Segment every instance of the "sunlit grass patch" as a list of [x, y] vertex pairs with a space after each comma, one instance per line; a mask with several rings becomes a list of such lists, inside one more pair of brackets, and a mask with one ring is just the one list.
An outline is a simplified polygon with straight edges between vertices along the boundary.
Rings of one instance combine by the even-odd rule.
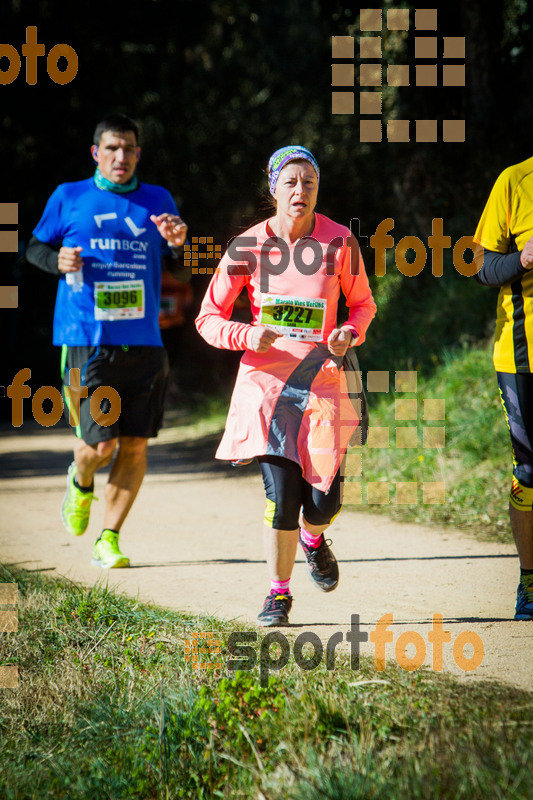
[[[99, 586], [87, 588], [4, 567], [0, 580], [19, 583], [20, 630], [1, 639], [0, 663], [19, 664], [19, 688], [0, 693], [0, 795], [7, 800], [23, 798], [140, 798], [205, 798], [299, 800], [350, 798], [529, 798], [533, 792], [530, 758], [533, 742], [533, 695], [494, 683], [459, 684], [450, 677], [422, 669], [409, 673], [391, 663], [377, 674], [372, 658], [361, 658], [359, 669], [351, 669], [349, 653], [338, 653], [334, 670], [327, 670], [324, 660], [312, 671], [304, 671], [292, 659], [262, 685], [259, 660], [252, 670], [233, 673], [226, 670], [228, 635], [244, 626], [210, 617], [197, 617], [146, 605]], [[195, 669], [186, 659], [185, 641], [208, 630], [222, 641], [222, 669]]]

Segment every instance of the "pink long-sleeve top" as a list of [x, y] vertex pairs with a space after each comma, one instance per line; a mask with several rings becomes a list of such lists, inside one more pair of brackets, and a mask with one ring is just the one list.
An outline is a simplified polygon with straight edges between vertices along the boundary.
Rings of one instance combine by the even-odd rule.
[[[258, 322], [263, 294], [267, 294], [323, 299], [327, 301], [322, 341], [326, 341], [337, 322], [337, 308], [341, 290], [345, 296], [349, 314], [346, 324], [356, 333], [358, 346], [364, 341], [366, 331], [376, 311], [360, 251], [349, 229], [320, 214], [315, 214], [315, 227], [309, 239], [301, 239], [292, 245], [282, 242], [280, 246], [289, 264], [278, 274], [275, 266], [282, 258], [279, 247], [264, 245], [273, 235], [267, 221], [261, 222], [236, 238], [225, 253], [209, 286], [196, 322], [197, 329], [206, 341], [218, 348], [234, 350], [251, 349], [253, 330], [252, 326]], [[234, 302], [245, 285], [249, 291], [253, 325], [230, 320]], [[312, 274], [304, 274], [308, 265], [317, 270]]]
[[[329, 335], [336, 326], [338, 301], [343, 290], [349, 310], [347, 325], [352, 329], [357, 345], [364, 341], [366, 330], [376, 311], [362, 259], [348, 229], [317, 213], [311, 240], [299, 240], [295, 245], [267, 243], [272, 234], [267, 222], [260, 223], [237, 238], [222, 259], [206, 293], [196, 324], [200, 333], [207, 342], [219, 348], [244, 350], [232, 397], [224, 434], [216, 454], [219, 459], [246, 459], [262, 455], [276, 455], [299, 463], [306, 482], [324, 491], [328, 490], [360, 419], [360, 405], [350, 399], [346, 376], [346, 359], [330, 355], [326, 343]], [[251, 349], [254, 326], [260, 319], [262, 302], [270, 297], [290, 312], [291, 306], [283, 304], [282, 298], [305, 298], [309, 308], [324, 308], [324, 323], [314, 341], [300, 340], [284, 335], [275, 340], [267, 352], [257, 353]], [[249, 294], [253, 320], [252, 325], [230, 320], [234, 302], [245, 285]], [[268, 266], [279, 262], [283, 250], [282, 269]]]

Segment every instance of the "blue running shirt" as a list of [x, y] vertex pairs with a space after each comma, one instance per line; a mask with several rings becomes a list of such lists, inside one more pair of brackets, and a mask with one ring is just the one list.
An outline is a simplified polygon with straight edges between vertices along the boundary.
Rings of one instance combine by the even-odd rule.
[[59, 282], [54, 315], [53, 344], [58, 345], [78, 346], [100, 344], [162, 346], [158, 320], [161, 285], [161, 256], [171, 253], [169, 247], [150, 218], [151, 214], [178, 213], [174, 200], [168, 191], [162, 187], [141, 183], [136, 190], [123, 194], [98, 189], [92, 178], [82, 181], [62, 184], [53, 192], [33, 233], [39, 241], [55, 246], [82, 247], [83, 271], [83, 285], [80, 292], [67, 284], [63, 274]]

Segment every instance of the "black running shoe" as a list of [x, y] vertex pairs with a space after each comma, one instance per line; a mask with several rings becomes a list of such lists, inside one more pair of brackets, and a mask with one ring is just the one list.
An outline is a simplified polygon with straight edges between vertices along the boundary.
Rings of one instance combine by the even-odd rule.
[[337, 587], [339, 580], [339, 571], [338, 564], [334, 555], [328, 546], [332, 541], [323, 539], [318, 548], [314, 549], [307, 545], [300, 536], [299, 540], [305, 554], [307, 562], [307, 571], [308, 575], [312, 581], [321, 591], [328, 592], [332, 591]]
[[292, 596], [287, 594], [279, 594], [275, 595], [269, 594], [265, 600], [263, 608], [257, 618], [259, 625], [264, 627], [285, 626], [289, 625], [288, 615], [292, 607]]

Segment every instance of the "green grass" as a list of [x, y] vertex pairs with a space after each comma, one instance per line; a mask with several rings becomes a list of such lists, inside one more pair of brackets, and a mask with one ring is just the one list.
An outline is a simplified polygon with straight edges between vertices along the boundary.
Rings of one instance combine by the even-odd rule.
[[169, 440], [179, 442], [197, 439], [209, 434], [218, 432], [224, 429], [229, 402], [229, 396], [215, 395], [196, 398], [195, 402], [187, 406], [182, 406], [166, 410], [164, 418], [165, 426], [158, 436], [158, 441]]
[[[468, 530], [488, 539], [511, 541], [507, 510], [512, 466], [511, 447], [504, 414], [501, 405], [489, 345], [463, 346], [460, 350], [446, 353], [428, 380], [419, 371], [417, 393], [394, 392], [393, 380], [388, 394], [368, 393], [371, 426], [389, 428], [389, 447], [352, 448], [351, 453], [362, 453], [362, 478], [353, 474], [349, 479], [363, 482], [363, 505], [349, 507], [382, 512], [399, 519], [442, 524]], [[417, 400], [417, 421], [395, 420], [395, 401], [404, 398]], [[369, 482], [389, 482], [388, 503], [367, 503], [367, 486]], [[399, 482], [417, 483], [417, 503], [397, 504], [395, 484]], [[443, 399], [445, 404], [445, 420], [424, 420], [424, 403], [425, 399]], [[396, 427], [417, 427], [417, 448], [396, 447]], [[423, 428], [445, 427], [445, 447], [424, 448]], [[445, 484], [445, 502], [428, 503], [421, 486], [428, 482]]]
[[[301, 671], [292, 658], [282, 671], [261, 682], [258, 663], [251, 672], [227, 673], [227, 636], [244, 626], [211, 618], [193, 617], [142, 604], [97, 586], [89, 589], [34, 573], [2, 568], [0, 580], [19, 584], [19, 631], [1, 637], [0, 662], [19, 665], [19, 688], [0, 691], [0, 796], [6, 800], [29, 798], [110, 799], [215, 798], [285, 800], [396, 798], [527, 798], [532, 796], [533, 695], [492, 683], [463, 684], [425, 669], [409, 673], [391, 665], [377, 674], [370, 659], [362, 659], [359, 670], [352, 670], [347, 656], [338, 655], [335, 670], [327, 670], [323, 662], [311, 672]], [[222, 671], [193, 670], [185, 658], [185, 640], [208, 630], [221, 640]]]

